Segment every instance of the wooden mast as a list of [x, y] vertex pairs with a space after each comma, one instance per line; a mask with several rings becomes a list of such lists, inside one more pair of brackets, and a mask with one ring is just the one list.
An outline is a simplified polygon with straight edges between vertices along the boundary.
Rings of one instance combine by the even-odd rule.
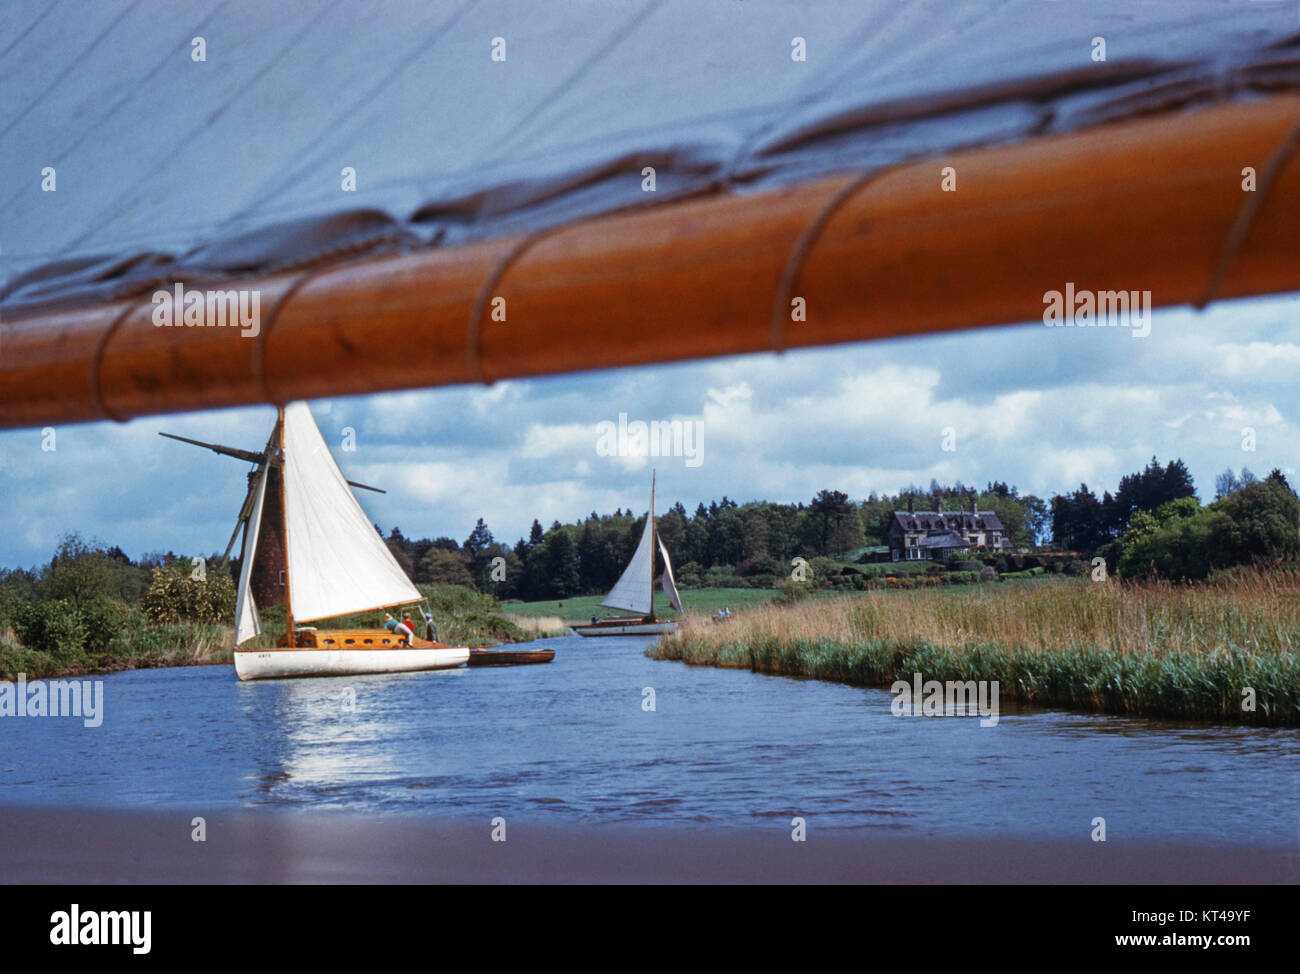
[[277, 406], [277, 426], [280, 458], [281, 524], [285, 556], [284, 567], [284, 584], [286, 631], [286, 645], [292, 648], [297, 646], [294, 634], [294, 621], [290, 595], [290, 576], [288, 552], [287, 519], [287, 483], [284, 438], [284, 406]]
[[652, 468], [652, 491], [648, 515], [650, 528], [650, 539], [651, 543], [650, 554], [651, 559], [650, 586], [650, 606], [646, 621], [655, 622], [654, 606], [655, 578], [655, 570], [657, 558], [656, 539], [654, 514], [655, 486], [655, 472]]

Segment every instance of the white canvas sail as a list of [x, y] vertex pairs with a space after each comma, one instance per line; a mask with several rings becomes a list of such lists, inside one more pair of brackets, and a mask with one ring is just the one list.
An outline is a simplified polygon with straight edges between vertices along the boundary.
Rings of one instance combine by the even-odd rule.
[[622, 609], [643, 614], [649, 613], [652, 606], [651, 600], [653, 585], [654, 552], [653, 535], [653, 510], [647, 516], [644, 531], [634, 554], [626, 569], [614, 587], [600, 604], [606, 607]]
[[679, 614], [683, 612], [673, 574], [670, 556], [660, 537], [656, 535], [659, 550], [664, 560], [665, 569], [662, 579], [662, 588], [674, 608]]
[[269, 466], [263, 466], [258, 482], [255, 502], [244, 532], [236, 610], [236, 646], [260, 634], [262, 630], [256, 604], [251, 589], [253, 563], [260, 531]]
[[284, 464], [286, 544], [290, 604], [296, 621], [308, 621], [388, 606], [419, 602], [423, 597], [404, 573], [356, 499], [328, 449], [306, 403], [296, 402], [284, 407]]

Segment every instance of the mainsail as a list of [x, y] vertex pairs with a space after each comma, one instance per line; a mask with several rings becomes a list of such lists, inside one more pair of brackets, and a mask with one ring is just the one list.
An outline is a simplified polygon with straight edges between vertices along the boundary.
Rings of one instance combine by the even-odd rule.
[[254, 555], [256, 551], [270, 466], [264, 464], [259, 478], [255, 502], [245, 527], [241, 559], [240, 575], [237, 598], [236, 615], [237, 625], [236, 646], [262, 632], [259, 615], [251, 589]]
[[422, 601], [422, 596], [402, 570], [355, 497], [329, 451], [306, 403], [294, 402], [284, 408], [284, 478], [287, 562], [290, 605], [295, 621], [302, 622], [378, 608]]
[[669, 554], [660, 537], [656, 536], [659, 550], [664, 560], [665, 569], [662, 580], [662, 587], [670, 602], [679, 614], [683, 613], [673, 574], [671, 562]]
[[622, 609], [642, 614], [648, 614], [652, 607], [654, 556], [654, 516], [653, 506], [647, 515], [643, 533], [631, 561], [614, 587], [600, 604], [606, 607]]

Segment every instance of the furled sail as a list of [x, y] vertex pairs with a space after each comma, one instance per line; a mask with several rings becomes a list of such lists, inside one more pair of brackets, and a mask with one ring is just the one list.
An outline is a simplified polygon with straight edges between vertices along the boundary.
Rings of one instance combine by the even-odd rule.
[[354, 496], [328, 448], [305, 402], [294, 402], [284, 408], [284, 464], [286, 544], [290, 604], [296, 621], [309, 621], [382, 607], [419, 602], [423, 597], [402, 570]]
[[600, 604], [606, 607], [622, 609], [643, 614], [649, 613], [652, 607], [653, 575], [654, 566], [653, 515], [652, 509], [647, 515], [643, 533], [632, 559], [614, 587]]
[[257, 608], [251, 589], [254, 555], [256, 551], [262, 518], [263, 506], [269, 473], [269, 465], [263, 465], [258, 482], [255, 502], [245, 527], [242, 551], [236, 610], [236, 646], [262, 632]]
[[656, 536], [658, 547], [664, 561], [665, 569], [662, 579], [662, 587], [670, 602], [679, 614], [683, 612], [673, 574], [670, 556], [660, 537]]

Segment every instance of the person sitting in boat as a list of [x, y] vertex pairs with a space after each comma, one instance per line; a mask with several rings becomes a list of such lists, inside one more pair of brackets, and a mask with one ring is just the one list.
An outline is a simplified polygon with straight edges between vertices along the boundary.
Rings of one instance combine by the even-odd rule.
[[384, 628], [391, 631], [396, 635], [400, 637], [405, 637], [408, 646], [413, 638], [413, 631], [402, 623], [398, 622], [391, 614], [385, 612], [385, 619]]
[[406, 628], [410, 630], [412, 638], [416, 627], [409, 612], [404, 614], [402, 623]]

